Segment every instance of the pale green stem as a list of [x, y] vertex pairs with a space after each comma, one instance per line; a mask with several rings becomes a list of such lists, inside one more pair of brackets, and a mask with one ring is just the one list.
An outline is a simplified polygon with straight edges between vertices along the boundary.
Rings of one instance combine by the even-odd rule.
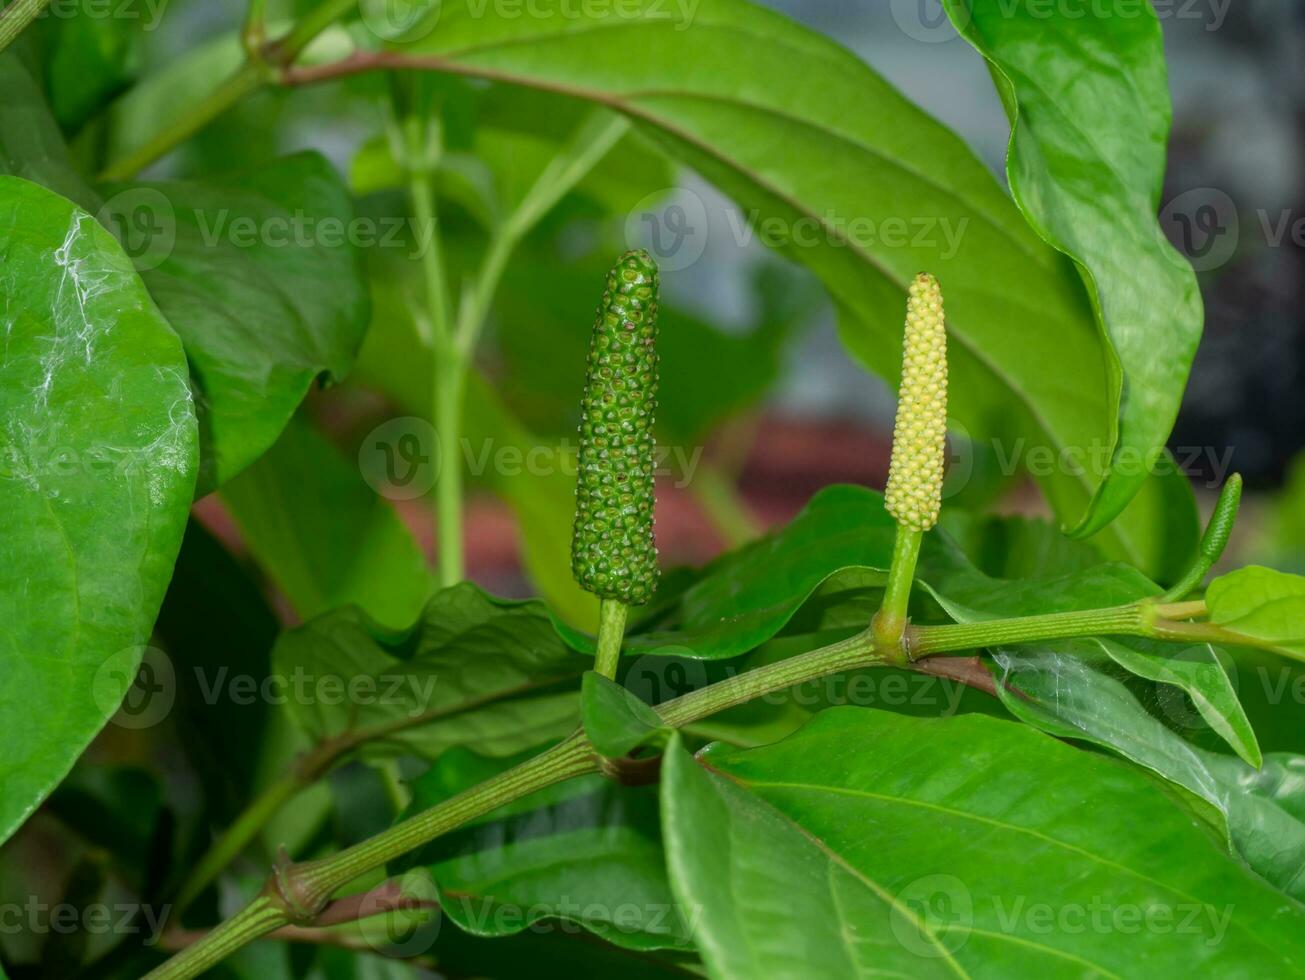
[[1155, 636], [1155, 627], [1150, 623], [1142, 605], [1136, 603], [1119, 607], [940, 626], [912, 627], [907, 630], [907, 645], [909, 656], [913, 660], [932, 655], [962, 651], [971, 651], [979, 648], [1057, 639], [1112, 635]]
[[595, 671], [601, 675], [611, 679], [615, 679], [621, 651], [628, 611], [626, 604], [617, 599], [603, 598], [600, 603], [599, 626], [595, 659]]
[[[482, 815], [562, 780], [598, 771], [598, 758], [581, 730], [556, 747], [336, 855], [311, 862], [283, 866], [277, 873], [278, 890], [266, 889], [251, 907], [200, 940], [150, 976], [182, 980], [197, 974], [246, 943], [290, 921], [309, 922], [338, 889], [366, 873]], [[1188, 629], [1199, 629], [1210, 624], [1178, 623], [1156, 618], [1164, 614], [1198, 612], [1195, 602], [1166, 607], [1147, 600], [1128, 606], [977, 623], [910, 628], [908, 635], [913, 655], [1095, 635], [1127, 634], [1190, 640]], [[852, 669], [898, 664], [897, 650], [884, 654], [871, 628], [843, 641], [745, 673], [657, 706], [658, 713], [667, 724], [679, 728], [731, 707], [826, 675]], [[269, 911], [269, 893], [278, 897]]]
[[40, 13], [51, 0], [14, 0], [0, 15], [0, 52], [8, 47], [16, 38]]
[[282, 903], [266, 893], [257, 897], [239, 913], [219, 925], [200, 940], [187, 947], [147, 974], [143, 980], [186, 980], [200, 975], [252, 941], [285, 925], [291, 921]]
[[[341, 17], [356, 8], [357, 0], [326, 0], [295, 24], [284, 37], [265, 48], [260, 59], [250, 59], [188, 111], [121, 158], [110, 163], [97, 177], [100, 182], [126, 181], [168, 153], [240, 101], [277, 77], [278, 71], [291, 65], [309, 43]], [[8, 14], [0, 20], [0, 34], [8, 18]]]
[[901, 663], [908, 659], [903, 641], [908, 621], [908, 609], [913, 580], [923, 533], [900, 524], [897, 527], [893, 554], [882, 604], [872, 622], [872, 634], [881, 653]]

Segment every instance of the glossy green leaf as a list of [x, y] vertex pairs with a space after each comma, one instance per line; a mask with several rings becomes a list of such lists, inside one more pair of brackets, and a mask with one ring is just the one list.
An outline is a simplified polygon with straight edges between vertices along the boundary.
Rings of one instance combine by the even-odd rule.
[[1077, 262], [1112, 350], [1108, 363], [1112, 404], [1118, 405], [1118, 427], [1112, 426], [1112, 463], [1074, 533], [1085, 536], [1106, 527], [1146, 481], [1146, 466], [1161, 453], [1177, 415], [1203, 325], [1203, 305], [1193, 269], [1164, 236], [1157, 221], [1172, 117], [1160, 22], [1151, 8], [1124, 0], [1108, 0], [1084, 16], [1084, 11], [994, 0], [946, 0], [946, 11], [966, 39], [988, 60], [1013, 125], [1006, 174], [1015, 201], [1039, 235]]
[[301, 617], [310, 618], [347, 604], [355, 604], [372, 617], [394, 628], [411, 624], [435, 588], [422, 551], [389, 502], [365, 482], [359, 466], [344, 457], [304, 420], [292, 420], [270, 451], [222, 489], [221, 497], [241, 530], [245, 544]]
[[133, 682], [177, 554], [193, 490], [197, 461], [196, 425], [181, 346], [112, 236], [70, 201], [25, 180], [0, 176], [0, 286], [5, 298], [0, 324], [6, 340], [0, 373], [0, 616], [5, 625], [5, 663], [0, 689], [0, 721], [10, 746], [0, 779], [0, 839], [7, 837], [54, 787], [119, 705]]
[[368, 302], [356, 243], [358, 234], [348, 193], [330, 165], [317, 154], [300, 154], [243, 176], [111, 188], [104, 215], [133, 253], [152, 296], [183, 338], [201, 411], [203, 447], [202, 492], [226, 482], [270, 448], [313, 383], [320, 378], [337, 381], [349, 370], [368, 321]]
[[504, 756], [572, 731], [579, 722], [577, 682], [588, 663], [561, 643], [541, 602], [495, 599], [468, 582], [435, 593], [412, 628], [402, 631], [384, 628], [354, 606], [331, 611], [283, 634], [273, 651], [273, 670], [286, 686], [287, 708], [298, 725], [315, 739], [347, 737], [363, 745], [363, 752], [373, 755], [415, 754], [433, 758], [454, 745], [474, 745], [486, 755]]
[[[876, 606], [863, 601], [882, 582], [890, 560], [896, 527], [877, 492], [847, 485], [825, 487], [787, 527], [717, 561], [675, 601], [672, 627], [629, 634], [624, 645], [626, 656], [659, 652], [712, 660], [741, 655], [775, 636], [819, 589], [842, 592], [824, 600], [828, 611], [816, 628], [827, 629], [868, 623]], [[1100, 565], [1046, 579], [998, 579], [977, 571], [951, 539], [936, 530], [925, 536], [917, 568], [917, 580], [950, 617], [959, 622], [1108, 607], [1158, 594], [1158, 588], [1135, 569], [1121, 564]], [[1171, 684], [1187, 692], [1204, 718], [1246, 761], [1257, 765], [1261, 755], [1253, 732], [1225, 670], [1207, 644], [1190, 644], [1176, 658], [1174, 646], [1132, 637], [1114, 637], [1095, 640], [1117, 663], [1139, 676]], [[592, 652], [592, 639], [560, 626], [571, 645]], [[840, 604], [853, 607], [848, 615], [830, 616]]]
[[62, 133], [46, 105], [40, 87], [13, 51], [0, 52], [0, 173], [25, 178], [57, 192], [93, 214], [101, 202], [70, 162]]
[[49, 46], [46, 79], [52, 110], [60, 123], [69, 133], [74, 132], [111, 98], [131, 83], [139, 68], [142, 32], [158, 25], [147, 19], [108, 16], [61, 17], [55, 21]]
[[672, 884], [681, 903], [702, 908], [696, 939], [713, 977], [905, 976], [1132, 975], [1140, 962], [1155, 974], [1293, 973], [1305, 942], [1305, 913], [1224, 853], [1218, 842], [1144, 775], [1113, 760], [1078, 751], [1025, 727], [980, 716], [946, 719], [912, 719], [878, 711], [848, 708], [825, 711], [797, 734], [775, 745], [741, 752], [715, 747], [696, 762], [678, 747], [668, 754], [663, 791], [663, 819]]
[[[404, 871], [420, 865], [428, 870], [440, 890], [441, 910], [460, 927], [477, 936], [511, 936], [529, 928], [539, 932], [542, 920], [555, 920], [552, 929], [574, 923], [619, 946], [635, 949], [692, 949], [686, 926], [666, 879], [655, 787], [626, 788], [596, 775], [573, 779], [521, 799], [419, 849], [391, 870]], [[413, 786], [411, 813], [430, 807], [493, 776], [536, 752], [507, 760], [488, 759], [459, 748], [446, 753]]]
[[176, 716], [185, 721], [177, 726], [177, 738], [195, 769], [204, 792], [205, 807], [212, 824], [224, 824], [235, 818], [253, 794], [262, 747], [268, 739], [268, 717], [271, 706], [266, 698], [245, 696], [248, 685], [262, 686], [270, 671], [269, 655], [280, 625], [255, 580], [201, 524], [193, 520], [189, 525], [154, 632], [169, 656], [176, 680]]
[[[777, 14], [738, 0], [707, 0], [690, 8], [668, 8], [656, 0], [584, 11], [583, 29], [549, 2], [538, 17], [513, 17], [468, 1], [442, 4], [438, 28], [410, 47], [452, 72], [514, 83], [589, 100], [626, 114], [642, 132], [732, 196], [746, 213], [739, 223], [811, 268], [852, 316], [844, 325], [844, 338], [855, 353], [890, 380], [897, 378], [905, 285], [924, 266], [939, 276], [947, 298], [955, 415], [977, 439], [1000, 438], [1006, 450], [1039, 446], [1069, 460], [1046, 468], [1043, 487], [1062, 520], [1078, 519], [1103, 477], [1096, 447], [1114, 447], [1120, 394], [1109, 383], [1110, 363], [1085, 292], [1070, 262], [1041, 240], [983, 166], [956, 137], [921, 112], [852, 54]], [[1187, 557], [1198, 533], [1189, 490], [1170, 478], [1151, 481], [1146, 495], [1103, 539], [1115, 551], [1166, 573], [1171, 552]], [[778, 222], [778, 236], [757, 234], [766, 218]], [[1186, 493], [1185, 504], [1174, 498], [1166, 519], [1162, 499]], [[786, 66], [784, 84], [775, 84], [777, 64]]]
[[1253, 643], [1305, 660], [1305, 577], [1256, 566], [1248, 566], [1215, 579], [1207, 589], [1206, 602], [1211, 622]]
[[614, 758], [625, 756], [636, 748], [663, 739], [670, 731], [655, 711], [630, 691], [604, 676], [591, 671], [585, 671], [582, 684], [581, 715], [585, 733], [597, 751], [603, 756]]
[[[1122, 565], [1104, 565], [1042, 581], [999, 581], [968, 571], [943, 549], [934, 547], [927, 552], [919, 571], [931, 593], [955, 620], [968, 623], [983, 619], [1080, 610], [1122, 605], [1157, 593], [1156, 587], [1135, 569]], [[1137, 676], [1175, 686], [1187, 693], [1202, 718], [1247, 762], [1258, 767], [1262, 757], [1255, 735], [1224, 667], [1208, 644], [1175, 645], [1133, 637], [1100, 637], [1091, 641], [1122, 667]]]
[[1042, 645], [1035, 649], [996, 651], [994, 669], [1000, 700], [1014, 716], [1057, 737], [1087, 740], [1106, 747], [1182, 787], [1213, 806], [1221, 815], [1230, 845], [1253, 870], [1298, 901], [1305, 899], [1305, 757], [1287, 753], [1268, 754], [1258, 772], [1243, 761], [1200, 747], [1173, 730], [1200, 727], [1202, 721], [1184, 705], [1160, 696], [1155, 714], [1145, 709], [1137, 694], [1111, 672], [1103, 654], [1090, 643], [1077, 641]]

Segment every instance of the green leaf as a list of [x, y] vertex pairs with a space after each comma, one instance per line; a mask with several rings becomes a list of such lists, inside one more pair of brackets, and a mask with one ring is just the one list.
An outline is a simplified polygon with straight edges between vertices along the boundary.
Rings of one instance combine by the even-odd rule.
[[1111, 465], [1074, 533], [1084, 537], [1108, 525], [1147, 480], [1144, 466], [1161, 454], [1177, 414], [1203, 326], [1203, 305], [1193, 269], [1164, 237], [1156, 219], [1164, 178], [1172, 114], [1160, 22], [1149, 6], [1110, 0], [1085, 17], [1063, 8], [1034, 9], [1032, 4], [1011, 5], [998, 0], [947, 0], [946, 11], [966, 39], [987, 59], [1013, 124], [1006, 173], [1015, 201], [1038, 234], [1077, 263], [1112, 351], [1108, 361], [1112, 404], [1119, 406]]
[[0, 727], [10, 735], [10, 751], [0, 779], [0, 840], [8, 837], [64, 775], [118, 706], [133, 682], [181, 542], [195, 478], [198, 435], [181, 346], [112, 236], [70, 201], [20, 178], [0, 177], [0, 259], [6, 298], [0, 320], [6, 340], [0, 372], [0, 617], [5, 624], [7, 650], [0, 691]]
[[864, 976], [893, 972], [914, 977], [1047, 973], [1058, 976], [1131, 975], [1142, 961], [1157, 974], [1292, 973], [1305, 945], [1305, 914], [1223, 852], [1215, 840], [1144, 775], [1115, 761], [1073, 749], [1028, 728], [975, 715], [950, 719], [912, 719], [870, 709], [827, 710], [795, 735], [775, 745], [741, 752], [716, 747], [704, 753], [698, 765], [678, 746], [668, 752], [663, 793], [663, 820], [672, 885], [681, 903], [702, 909], [696, 939], [713, 977]]
[[626, 755], [638, 747], [662, 740], [671, 731], [652, 708], [632, 693], [606, 677], [591, 671], [585, 671], [582, 684], [581, 714], [584, 730], [593, 746], [600, 754], [609, 758], [618, 758]]
[[200, 407], [203, 448], [201, 492], [223, 484], [270, 448], [316, 379], [338, 380], [348, 371], [364, 334], [369, 314], [348, 193], [330, 165], [317, 154], [299, 154], [256, 172], [232, 177], [115, 187], [104, 212], [133, 252], [152, 296], [183, 338]]
[[[1122, 565], [1105, 565], [1042, 581], [999, 581], [975, 574], [956, 564], [944, 571], [957, 558], [946, 556], [942, 548], [931, 548], [921, 563], [920, 572], [932, 594], [953, 618], [961, 622], [1053, 612], [1064, 612], [1121, 605], [1158, 593], [1156, 586], [1135, 569]], [[1203, 719], [1248, 763], [1258, 767], [1262, 756], [1253, 731], [1225, 669], [1209, 644], [1174, 645], [1133, 637], [1099, 637], [1090, 641], [1126, 670], [1140, 677], [1176, 686], [1187, 693]]]
[[99, 199], [71, 164], [62, 133], [46, 105], [40, 88], [14, 52], [0, 53], [0, 173], [24, 178], [42, 185], [73, 201], [93, 214], [100, 205]]
[[[521, 799], [427, 845], [403, 859], [394, 872], [425, 866], [439, 888], [441, 909], [461, 928], [477, 936], [510, 936], [526, 930], [540, 931], [543, 919], [575, 923], [614, 944], [631, 949], [692, 948], [686, 925], [667, 882], [659, 825], [657, 791], [652, 787], [630, 788], [595, 775], [570, 780]], [[409, 815], [434, 805], [493, 776], [532, 755], [534, 750], [508, 760], [491, 760], [457, 748], [444, 754], [414, 785]]]
[[[1041, 240], [977, 158], [956, 136], [925, 115], [849, 52], [778, 15], [740, 0], [705, 0], [690, 10], [642, 0], [624, 8], [587, 10], [581, 27], [549, 2], [539, 16], [516, 18], [484, 10], [471, 0], [443, 4], [438, 28], [409, 49], [438, 57], [449, 70], [590, 100], [626, 114], [645, 135], [736, 199], [755, 238], [772, 218], [781, 230], [779, 248], [814, 271], [851, 318], [844, 321], [844, 338], [856, 355], [891, 381], [897, 378], [906, 284], [925, 266], [939, 277], [947, 297], [955, 414], [976, 439], [1000, 438], [1006, 448], [1039, 446], [1068, 455], [1066, 465], [1047, 466], [1042, 486], [1062, 520], [1077, 520], [1104, 477], [1097, 448], [1114, 449], [1120, 393], [1107, 383], [1110, 360], [1082, 285], [1070, 262]], [[1186, 559], [1198, 532], [1190, 490], [1173, 476], [1148, 482], [1147, 495], [1102, 538], [1115, 554], [1130, 556], [1154, 573], [1169, 572], [1172, 552]], [[1151, 351], [1156, 358], [1184, 357], [1157, 344]], [[785, 65], [785, 83], [776, 84], [777, 64]]]
[[1229, 642], [1242, 638], [1253, 645], [1263, 646], [1305, 661], [1305, 577], [1290, 574], [1258, 566], [1249, 566], [1215, 579], [1207, 590], [1206, 601], [1210, 622], [1235, 634]]
[[53, 112], [62, 126], [70, 132], [75, 131], [113, 96], [131, 83], [139, 69], [142, 26], [132, 18], [93, 16], [57, 18], [49, 50], [46, 77]]
[[542, 603], [535, 600], [520, 602], [493, 598], [468, 582], [435, 593], [412, 628], [402, 632], [384, 628], [354, 606], [334, 610], [282, 635], [273, 651], [273, 672], [289, 685], [288, 708], [296, 723], [314, 739], [346, 738], [361, 745], [365, 755], [382, 756], [409, 753], [431, 758], [456, 745], [475, 745], [480, 752], [495, 756], [509, 755], [571, 731], [579, 723], [577, 680], [588, 664], [560, 641]]
[[[1305, 757], [1287, 753], [1266, 755], [1258, 772], [1241, 760], [1207, 750], [1184, 738], [1142, 706], [1134, 692], [1110, 672], [1100, 650], [1085, 642], [1047, 644], [1036, 650], [1003, 650], [995, 653], [995, 673], [1000, 700], [1014, 716], [1057, 737], [1086, 740], [1105, 746], [1205, 800], [1220, 813], [1232, 849], [1239, 853], [1253, 870], [1298, 901], [1305, 900]], [[1183, 708], [1161, 698], [1159, 704], [1165, 716], [1186, 728], [1196, 722]]]
[[348, 461], [304, 420], [292, 420], [270, 451], [222, 489], [222, 499], [241, 530], [246, 545], [302, 618], [310, 618], [346, 604], [356, 604], [369, 615], [392, 627], [406, 626], [415, 619], [435, 588], [424, 555], [388, 501], [366, 484], [358, 466]]
[[270, 672], [269, 654], [280, 627], [260, 588], [226, 550], [202, 525], [193, 520], [188, 526], [174, 572], [154, 631], [169, 655], [176, 679], [177, 711], [186, 721], [177, 726], [177, 738], [193, 765], [203, 789], [206, 816], [212, 824], [224, 825], [235, 818], [253, 796], [271, 706], [266, 698], [241, 696], [250, 684], [262, 686]]

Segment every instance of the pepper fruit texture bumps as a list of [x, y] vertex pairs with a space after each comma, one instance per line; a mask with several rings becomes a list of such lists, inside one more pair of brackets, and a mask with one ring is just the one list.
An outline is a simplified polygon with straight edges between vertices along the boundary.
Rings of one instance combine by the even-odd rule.
[[942, 294], [937, 280], [929, 274], [919, 274], [909, 288], [901, 380], [888, 479], [885, 491], [885, 507], [900, 525], [922, 532], [933, 528], [939, 516], [944, 470], [947, 411], [947, 373], [945, 325]]
[[656, 265], [645, 250], [624, 253], [608, 275], [590, 341], [582, 412], [571, 569], [580, 586], [600, 597], [638, 606], [647, 602], [654, 593], [659, 576], [654, 535], [654, 419], [657, 385], [656, 341], [659, 281]]

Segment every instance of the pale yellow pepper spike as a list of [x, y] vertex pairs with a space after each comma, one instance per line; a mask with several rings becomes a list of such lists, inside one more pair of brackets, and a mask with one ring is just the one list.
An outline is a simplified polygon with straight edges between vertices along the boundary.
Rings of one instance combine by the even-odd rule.
[[901, 379], [885, 500], [886, 509], [900, 524], [917, 531], [927, 531], [935, 525], [939, 516], [944, 471], [947, 406], [946, 336], [942, 292], [935, 277], [922, 272], [909, 287]]

